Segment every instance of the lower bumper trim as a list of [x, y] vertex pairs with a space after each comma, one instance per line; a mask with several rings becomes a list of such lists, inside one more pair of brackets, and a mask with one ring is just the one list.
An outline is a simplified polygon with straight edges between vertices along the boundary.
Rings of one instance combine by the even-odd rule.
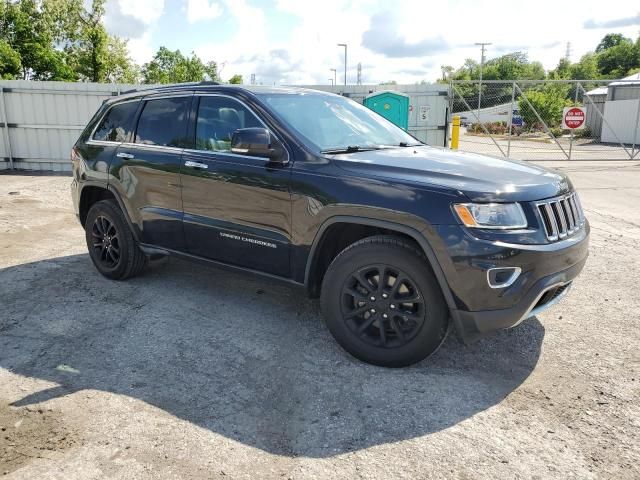
[[[571, 288], [572, 282], [567, 283], [561, 283], [550, 286], [541, 293], [531, 305], [527, 311], [511, 328], [515, 327], [527, 319], [535, 316], [545, 311], [562, 300], [567, 294]], [[553, 298], [541, 305], [537, 306], [540, 301], [544, 296], [546, 294], [555, 289], [558, 289], [564, 287], [560, 293], [556, 295], [554, 294]]]
[[[525, 320], [541, 313], [557, 303], [565, 297], [569, 290], [573, 281], [583, 268], [586, 261], [586, 256], [583, 260], [564, 270], [540, 279], [523, 297], [519, 303], [510, 308], [494, 310], [475, 311], [455, 310], [451, 312], [457, 335], [465, 343], [470, 343], [495, 331], [515, 327]], [[543, 298], [550, 293], [550, 298]]]

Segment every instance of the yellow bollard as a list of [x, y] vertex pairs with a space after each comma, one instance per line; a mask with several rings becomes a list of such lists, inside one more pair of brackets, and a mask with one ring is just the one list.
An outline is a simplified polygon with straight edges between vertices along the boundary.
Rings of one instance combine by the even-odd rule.
[[450, 148], [457, 151], [459, 144], [460, 122], [460, 116], [453, 116], [452, 121], [451, 144]]

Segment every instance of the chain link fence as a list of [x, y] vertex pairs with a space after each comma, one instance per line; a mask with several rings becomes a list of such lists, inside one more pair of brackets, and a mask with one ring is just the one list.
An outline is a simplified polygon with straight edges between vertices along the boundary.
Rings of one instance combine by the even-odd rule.
[[[461, 118], [459, 150], [526, 160], [629, 160], [640, 158], [640, 74], [637, 79], [612, 81], [594, 80], [566, 81], [451, 81], [450, 86], [450, 114]], [[566, 128], [580, 124], [578, 129]], [[573, 107], [579, 107], [578, 110], [567, 112]]]

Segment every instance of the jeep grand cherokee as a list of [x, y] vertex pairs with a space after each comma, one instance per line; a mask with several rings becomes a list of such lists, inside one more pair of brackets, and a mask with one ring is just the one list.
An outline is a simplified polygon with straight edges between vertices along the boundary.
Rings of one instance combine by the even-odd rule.
[[73, 174], [72, 193], [78, 219], [84, 227], [90, 258], [105, 277], [121, 280], [142, 272], [149, 258], [170, 255], [246, 270], [303, 286], [310, 296], [319, 296], [327, 326], [340, 345], [359, 359], [382, 366], [402, 366], [417, 362], [437, 350], [451, 327], [465, 343], [496, 330], [512, 327], [551, 306], [565, 296], [587, 259], [589, 228], [575, 190], [567, 176], [532, 164], [430, 147], [358, 103], [341, 96], [304, 89], [186, 84], [132, 92], [104, 102], [72, 149]]

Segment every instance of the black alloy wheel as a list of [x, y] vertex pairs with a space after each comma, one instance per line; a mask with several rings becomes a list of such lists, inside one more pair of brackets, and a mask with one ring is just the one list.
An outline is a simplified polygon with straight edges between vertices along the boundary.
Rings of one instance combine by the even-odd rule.
[[96, 252], [96, 258], [108, 268], [111, 269], [117, 267], [121, 257], [119, 234], [114, 223], [104, 216], [101, 215], [96, 217], [92, 227], [91, 232], [93, 239], [93, 247]]
[[394, 348], [403, 346], [413, 339], [425, 322], [426, 313], [425, 300], [415, 283], [407, 273], [391, 265], [369, 265], [351, 274], [343, 286], [342, 307], [343, 319], [349, 329], [356, 335], [369, 344], [385, 348]]
[[429, 263], [417, 245], [405, 239], [390, 235], [379, 235], [362, 239], [347, 247], [335, 257], [327, 269], [322, 282], [320, 303], [327, 327], [340, 345], [356, 358], [375, 365], [390, 367], [401, 367], [415, 363], [434, 353], [446, 338], [449, 324], [449, 312], [441, 290]]
[[142, 272], [147, 265], [148, 259], [138, 245], [134, 238], [124, 214], [115, 200], [100, 200], [92, 205], [87, 214], [85, 221], [85, 237], [90, 257], [98, 271], [107, 278], [121, 280], [134, 276]]

